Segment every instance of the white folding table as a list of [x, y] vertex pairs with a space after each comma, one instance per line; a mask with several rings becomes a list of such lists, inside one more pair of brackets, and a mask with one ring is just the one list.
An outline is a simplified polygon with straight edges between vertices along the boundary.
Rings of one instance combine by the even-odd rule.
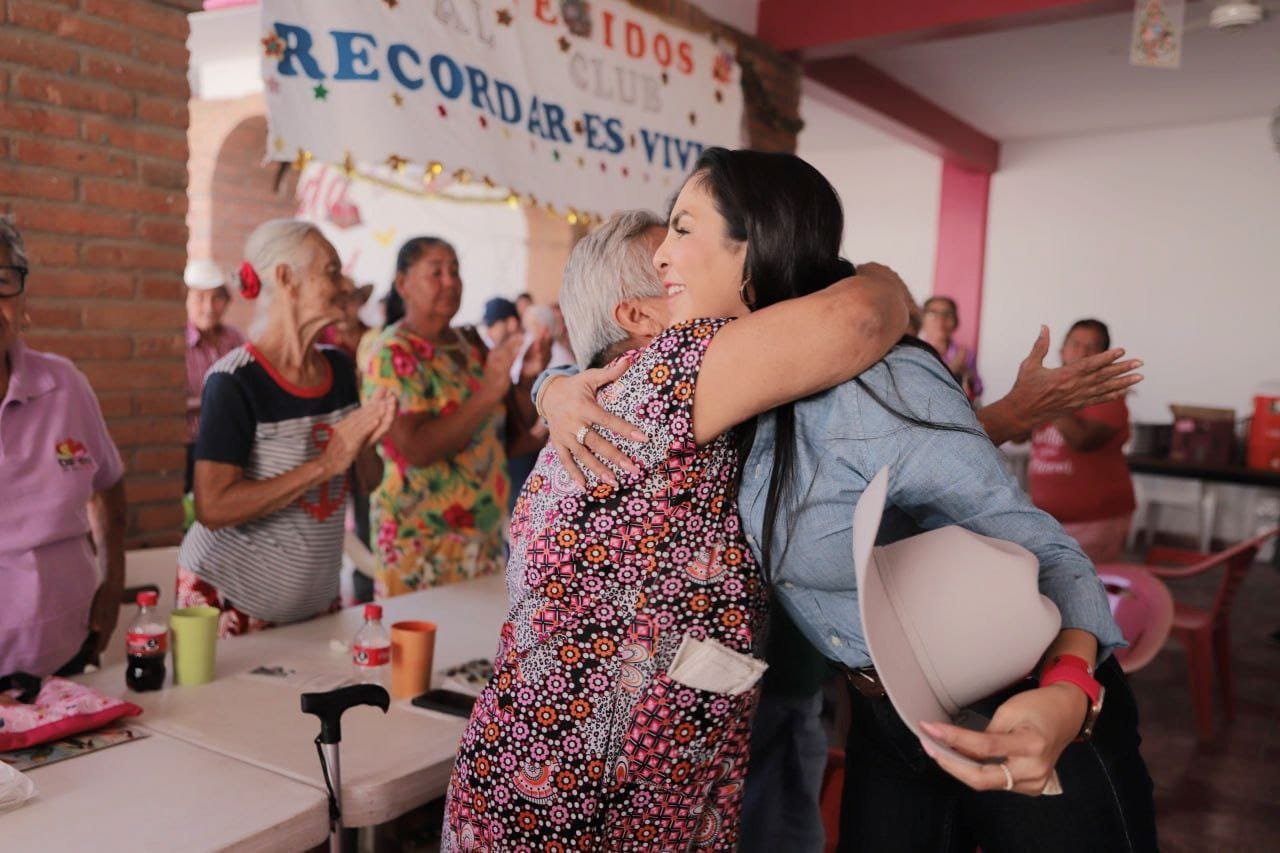
[[[240, 674], [256, 666], [281, 664], [305, 671], [349, 672], [350, 656], [330, 649], [331, 638], [349, 642], [363, 621], [360, 607], [301, 623], [218, 642], [216, 677], [210, 684], [141, 693], [125, 692], [123, 667], [117, 666], [78, 679], [103, 691], [126, 697], [146, 710], [140, 720], [147, 728], [323, 790], [324, 784], [314, 742], [319, 722], [299, 710], [299, 691]], [[355, 827], [380, 824], [444, 794], [466, 720], [419, 710], [404, 701], [394, 702], [388, 715], [369, 707], [356, 707], [343, 716], [341, 755], [345, 825]], [[496, 575], [383, 600], [384, 624], [408, 619], [433, 621], [437, 626], [434, 666], [437, 671], [479, 657], [492, 657], [508, 603], [502, 575]]]
[[16, 851], [58, 851], [91, 850], [100, 853], [151, 851], [304, 851], [324, 842], [328, 835], [327, 797], [313, 787], [166, 736], [156, 735], [25, 771], [37, 787], [37, 797], [14, 810], [0, 813], [0, 849]]

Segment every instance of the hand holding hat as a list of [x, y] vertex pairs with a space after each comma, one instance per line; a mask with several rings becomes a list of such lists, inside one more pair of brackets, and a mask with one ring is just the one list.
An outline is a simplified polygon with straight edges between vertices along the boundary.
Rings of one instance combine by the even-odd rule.
[[[953, 720], [968, 706], [1018, 682], [1036, 667], [1050, 643], [1058, 648], [1061, 622], [1057, 607], [1038, 592], [1038, 559], [1024, 548], [951, 525], [880, 547], [874, 546], [888, 489], [888, 470], [882, 468], [863, 494], [854, 512], [854, 554], [863, 630], [878, 676], [899, 715], [944, 770], [977, 790], [1012, 790], [1027, 794], [1060, 793], [1054, 766], [1062, 750], [1079, 732], [1085, 709], [1084, 697], [1074, 685], [1058, 684], [1021, 693], [1002, 704], [984, 733], [954, 726]], [[1083, 632], [1066, 632], [1069, 651], [1084, 650], [1071, 633], [1093, 640]]]

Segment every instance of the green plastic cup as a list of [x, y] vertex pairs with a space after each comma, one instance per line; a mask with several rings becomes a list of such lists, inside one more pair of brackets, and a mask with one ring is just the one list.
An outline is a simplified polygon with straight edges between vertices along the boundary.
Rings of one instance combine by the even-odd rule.
[[175, 683], [180, 686], [198, 685], [210, 682], [214, 678], [215, 654], [220, 611], [216, 608], [208, 606], [174, 609], [170, 615], [170, 625], [172, 633]]

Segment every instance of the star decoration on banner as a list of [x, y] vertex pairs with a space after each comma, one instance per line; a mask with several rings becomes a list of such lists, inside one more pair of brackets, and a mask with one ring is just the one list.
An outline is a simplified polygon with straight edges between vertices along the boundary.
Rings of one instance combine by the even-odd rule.
[[669, 82], [669, 75], [665, 70], [661, 74], [661, 78], [664, 85], [667, 85]]
[[279, 79], [273, 76], [266, 79], [265, 84], [268, 91], [272, 94], [278, 94], [280, 89]]
[[607, 172], [607, 166], [605, 162], [601, 160], [600, 164], [600, 170], [603, 174]]
[[261, 40], [264, 50], [265, 56], [275, 59], [279, 59], [283, 57], [286, 47], [284, 40], [276, 33], [272, 32]]
[[580, 136], [584, 134], [584, 125], [581, 119], [576, 119], [573, 125], [574, 133]]
[[563, 52], [568, 52], [572, 46], [571, 42], [565, 36], [561, 36], [558, 40], [559, 49]]
[[630, 135], [629, 142], [631, 148], [635, 148], [637, 145], [637, 139], [634, 133]]
[[509, 10], [504, 8], [497, 11], [496, 16], [498, 24], [504, 26], [510, 26], [513, 19]]
[[312, 153], [300, 147], [299, 146], [297, 155], [293, 163], [294, 168], [299, 171], [302, 171], [312, 158]]
[[559, 150], [553, 150], [553, 158], [556, 162], [560, 162], [561, 156]]
[[696, 113], [692, 111], [688, 115], [689, 123], [692, 125], [696, 125]]
[[437, 110], [438, 114], [442, 117], [448, 117], [448, 112], [445, 105], [441, 104], [437, 106]]
[[282, 137], [277, 136], [273, 141], [273, 148], [275, 152], [279, 153], [283, 151], [285, 147], [285, 143]]
[[579, 155], [577, 158], [577, 165], [581, 168], [585, 167], [585, 159]]
[[483, 114], [478, 117], [479, 124], [482, 129], [487, 129], [488, 125], [488, 120]]
[[624, 178], [629, 177], [629, 169], [625, 166], [621, 168], [621, 173]]
[[403, 171], [408, 159], [393, 153], [387, 157], [386, 164], [392, 169], [398, 172]]
[[350, 151], [346, 151], [344, 157], [342, 166], [345, 174], [349, 177], [355, 172], [355, 161]]
[[321, 101], [326, 101], [329, 90], [321, 83], [313, 87], [313, 95], [316, 100]]
[[392, 92], [390, 97], [393, 103], [396, 107], [402, 107], [404, 99], [402, 95], [398, 92]]
[[503, 127], [502, 132], [503, 138], [508, 140], [511, 139], [511, 132], [509, 128]]
[[399, 5], [399, 0], [382, 0], [388, 9], [394, 9]]
[[724, 97], [722, 90], [716, 88], [714, 95], [715, 99], [717, 103], [723, 103]]

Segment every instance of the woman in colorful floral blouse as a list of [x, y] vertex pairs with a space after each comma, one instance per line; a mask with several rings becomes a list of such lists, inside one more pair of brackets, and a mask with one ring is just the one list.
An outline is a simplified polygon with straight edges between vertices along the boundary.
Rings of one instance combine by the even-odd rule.
[[[460, 305], [462, 284], [455, 251], [446, 241], [432, 237], [417, 237], [403, 244], [398, 255], [395, 288], [405, 302], [405, 318], [387, 327], [373, 346], [373, 355], [364, 366], [364, 394], [384, 387], [398, 397], [401, 415], [378, 448], [385, 465], [382, 481], [371, 498], [371, 529], [377, 561], [376, 592], [381, 598], [500, 571], [507, 561], [504, 538], [510, 485], [506, 472], [508, 443], [523, 444], [534, 417], [527, 393], [512, 393], [511, 367], [524, 339], [517, 335], [486, 354], [478, 336], [450, 324]], [[522, 372], [534, 378], [545, 364], [549, 342], [544, 342]]]

